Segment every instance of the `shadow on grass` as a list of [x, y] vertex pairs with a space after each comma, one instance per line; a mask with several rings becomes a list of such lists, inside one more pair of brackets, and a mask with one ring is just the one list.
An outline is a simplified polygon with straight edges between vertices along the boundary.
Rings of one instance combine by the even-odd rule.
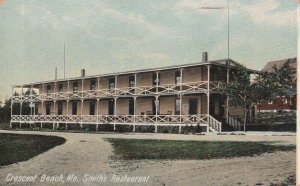
[[12, 134], [0, 133], [0, 166], [10, 165], [11, 164], [27, 160], [54, 147], [58, 145], [64, 144], [66, 140], [64, 138], [60, 137], [52, 136], [32, 135]]
[[110, 138], [105, 140], [110, 142], [114, 148], [114, 154], [113, 159], [128, 160], [151, 159], [166, 159], [173, 160], [177, 159], [186, 160], [217, 159], [224, 158], [229, 158], [245, 156], [252, 156], [279, 151], [291, 151], [295, 150], [295, 146], [278, 145], [274, 145], [266, 144], [266, 142], [244, 142], [222, 141], [187, 141], [165, 140], [137, 139], [124, 139]]

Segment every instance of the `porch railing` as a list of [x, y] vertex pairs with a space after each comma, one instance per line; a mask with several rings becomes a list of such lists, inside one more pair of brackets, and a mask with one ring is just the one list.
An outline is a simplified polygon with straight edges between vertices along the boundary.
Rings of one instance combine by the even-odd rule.
[[230, 126], [236, 130], [241, 130], [241, 123], [237, 120], [238, 119], [231, 116], [228, 116], [228, 122], [229, 126]]
[[[14, 102], [25, 102], [40, 101], [55, 100], [76, 99], [99, 98], [111, 97], [116, 96], [134, 96], [151, 95], [170, 94], [189, 93], [202, 92], [206, 93], [208, 88], [208, 81], [200, 81], [198, 82], [192, 82], [177, 84], [166, 84], [157, 86], [153, 85], [147, 86], [127, 87], [123, 87], [112, 89], [85, 90], [79, 91], [56, 92], [54, 93], [46, 93], [30, 95], [13, 95], [12, 98]], [[210, 89], [214, 89], [220, 85], [220, 82], [210, 82]]]

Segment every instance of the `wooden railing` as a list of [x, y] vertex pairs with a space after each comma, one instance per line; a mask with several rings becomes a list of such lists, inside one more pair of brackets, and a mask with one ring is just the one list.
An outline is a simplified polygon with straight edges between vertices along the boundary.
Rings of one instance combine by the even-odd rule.
[[133, 124], [154, 125], [183, 126], [190, 125], [197, 126], [195, 125], [206, 126], [212, 128], [213, 130], [221, 132], [221, 122], [218, 121], [211, 116], [207, 115], [146, 115], [12, 115], [11, 122], [20, 123], [64, 123], [97, 124], [127, 124], [131, 125]]
[[241, 123], [237, 120], [238, 119], [231, 116], [228, 116], [228, 122], [229, 126], [230, 126], [236, 130], [241, 130]]
[[[153, 85], [149, 86], [127, 87], [116, 88], [111, 90], [107, 89], [90, 90], [76, 91], [60, 92], [50, 93], [46, 93], [30, 95], [12, 95], [12, 102], [25, 102], [42, 101], [55, 100], [78, 99], [100, 98], [120, 96], [118, 97], [127, 96], [132, 96], [155, 95], [175, 95], [181, 93], [202, 93], [200, 92], [206, 93], [208, 88], [208, 81], [201, 81], [199, 82], [192, 82], [177, 84], [166, 84], [157, 86]], [[217, 88], [220, 84], [220, 82], [210, 82], [210, 89], [213, 90]]]
[[209, 126], [210, 127], [214, 130], [218, 132], [222, 132], [222, 123], [217, 120], [211, 116], [209, 114], [208, 118], [208, 122]]

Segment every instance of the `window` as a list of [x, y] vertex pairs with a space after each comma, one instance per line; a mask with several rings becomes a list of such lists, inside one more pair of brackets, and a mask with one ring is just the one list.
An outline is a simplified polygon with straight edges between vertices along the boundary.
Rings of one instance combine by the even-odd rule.
[[107, 102], [109, 102], [108, 105], [109, 103], [108, 108], [108, 114], [110, 115], [114, 115], [114, 99], [111, 99]]
[[91, 101], [90, 104], [90, 115], [95, 115], [95, 105], [96, 105], [94, 101]]
[[181, 82], [181, 73], [178, 69], [175, 73], [175, 82], [176, 84], [180, 84]]
[[73, 91], [78, 91], [78, 82], [73, 82]]
[[91, 80], [90, 83], [90, 90], [96, 90], [96, 80]]
[[46, 105], [46, 115], [50, 115], [51, 113], [51, 105], [52, 104], [48, 103]]
[[129, 76], [129, 87], [134, 87], [135, 85], [135, 76]]
[[158, 74], [158, 79], [157, 77], [157, 73], [153, 73], [153, 85], [159, 84], [158, 85], [160, 84], [160, 74]]
[[180, 99], [176, 99], [175, 102], [175, 111], [176, 115], [179, 115], [180, 113]]
[[288, 104], [288, 101], [285, 97], [283, 100], [283, 104]]
[[274, 103], [273, 102], [272, 100], [268, 100], [268, 104], [270, 105]]
[[51, 93], [51, 85], [47, 85], [47, 93]]
[[58, 92], [63, 92], [63, 84], [59, 84], [59, 85], [58, 89], [59, 87]]
[[109, 89], [110, 91], [115, 89], [115, 78], [109, 78]]
[[63, 113], [63, 103], [62, 102], [58, 102], [58, 115], [62, 115]]
[[77, 103], [78, 102], [74, 101], [72, 103], [72, 115], [77, 115]]

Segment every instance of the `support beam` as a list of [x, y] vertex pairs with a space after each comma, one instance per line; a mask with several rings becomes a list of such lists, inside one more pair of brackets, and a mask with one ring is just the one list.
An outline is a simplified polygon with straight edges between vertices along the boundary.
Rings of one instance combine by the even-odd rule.
[[210, 65], [207, 66], [208, 74], [208, 82], [207, 80], [208, 84], [207, 97], [207, 115], [210, 115]]
[[[227, 95], [226, 100], [226, 120], [228, 124], [229, 122], [229, 100]], [[230, 70], [231, 69], [227, 68], [227, 83], [229, 83], [230, 79]]]
[[155, 112], [156, 124], [158, 122], [158, 118], [159, 104], [159, 96], [155, 96]]
[[66, 112], [67, 112], [66, 114], [68, 117], [69, 113], [69, 100], [67, 100], [66, 103]]
[[156, 75], [156, 93], [158, 93], [159, 79], [159, 72], [157, 70]]
[[180, 96], [179, 94], [180, 98], [180, 110], [179, 108], [180, 114], [179, 113], [180, 117], [181, 119], [182, 111], [182, 89], [183, 75], [183, 68], [181, 68], [180, 71]]
[[117, 114], [117, 97], [114, 97], [114, 116], [118, 115]]

